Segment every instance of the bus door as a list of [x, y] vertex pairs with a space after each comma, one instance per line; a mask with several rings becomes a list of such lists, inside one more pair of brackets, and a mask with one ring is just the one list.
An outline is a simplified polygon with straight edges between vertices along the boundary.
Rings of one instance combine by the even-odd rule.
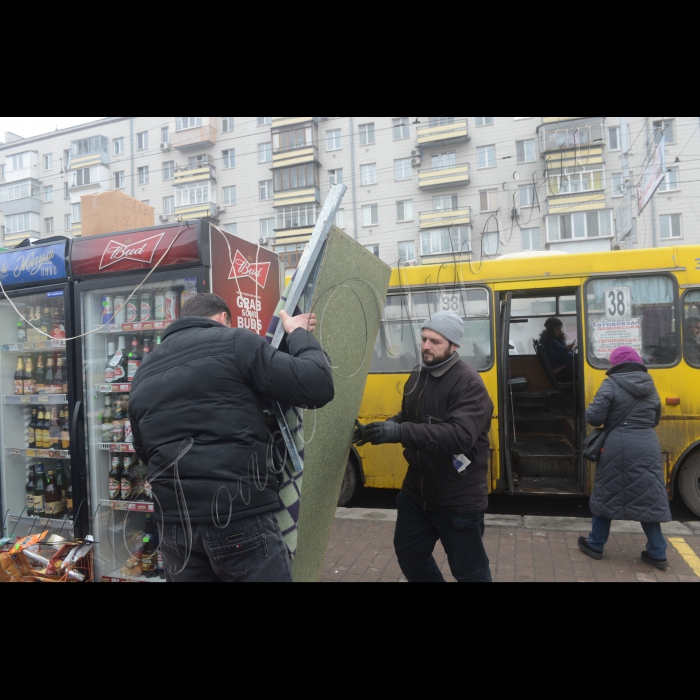
[[[501, 294], [501, 325], [499, 343], [500, 424], [502, 439], [501, 449], [510, 493], [528, 495], [584, 495], [587, 482], [581, 450], [583, 433], [583, 357], [578, 351], [578, 338], [582, 337], [580, 289], [565, 289], [515, 291]], [[553, 337], [541, 338], [548, 318], [558, 318], [562, 323], [561, 332]]]

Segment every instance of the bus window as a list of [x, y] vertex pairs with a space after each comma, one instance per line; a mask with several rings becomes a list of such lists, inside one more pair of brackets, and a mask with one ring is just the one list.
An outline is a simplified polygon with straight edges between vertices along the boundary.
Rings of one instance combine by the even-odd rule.
[[526, 297], [513, 299], [511, 316], [512, 320], [517, 322], [512, 325], [510, 331], [510, 355], [535, 355], [534, 341], [538, 340], [545, 329], [545, 321], [551, 317], [557, 317], [563, 322], [567, 343], [572, 343], [578, 339], [578, 319], [576, 295], [556, 297]]
[[676, 315], [676, 293], [672, 278], [665, 276], [650, 276], [648, 277], [596, 279], [588, 281], [587, 290], [588, 358], [591, 366], [603, 369], [610, 368], [609, 357], [615, 349], [622, 346], [634, 347], [647, 365], [672, 366], [678, 362], [680, 355], [680, 338]]
[[420, 364], [420, 328], [410, 321], [401, 321], [397, 322], [383, 321], [381, 326], [378, 338], [376, 343], [370, 372], [377, 374], [383, 373], [394, 374], [408, 374]]
[[684, 298], [685, 323], [684, 334], [684, 344], [685, 358], [687, 363], [694, 367], [700, 368], [700, 291], [689, 291]]

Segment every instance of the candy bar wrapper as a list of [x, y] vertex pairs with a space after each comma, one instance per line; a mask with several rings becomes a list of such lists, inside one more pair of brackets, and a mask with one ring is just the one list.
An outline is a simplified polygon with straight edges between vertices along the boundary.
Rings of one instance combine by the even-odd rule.
[[15, 554], [19, 553], [30, 547], [40, 543], [47, 537], [48, 531], [42, 532], [42, 534], [24, 538], [20, 540], [12, 547], [11, 552]]

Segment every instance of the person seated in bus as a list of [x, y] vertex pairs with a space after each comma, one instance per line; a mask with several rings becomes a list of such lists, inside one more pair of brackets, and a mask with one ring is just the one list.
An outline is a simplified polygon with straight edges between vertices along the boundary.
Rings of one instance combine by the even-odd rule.
[[545, 324], [545, 330], [540, 337], [540, 344], [544, 347], [547, 358], [559, 382], [564, 383], [574, 382], [573, 350], [575, 343], [567, 345], [567, 338], [563, 329], [563, 322], [557, 318], [549, 318]]
[[678, 359], [678, 335], [675, 331], [662, 337], [659, 341], [658, 345], [653, 348], [652, 356], [654, 364], [665, 365], [674, 365]]
[[696, 317], [691, 317], [686, 319], [685, 350], [686, 360], [689, 364], [696, 365], [700, 365], [700, 318]]

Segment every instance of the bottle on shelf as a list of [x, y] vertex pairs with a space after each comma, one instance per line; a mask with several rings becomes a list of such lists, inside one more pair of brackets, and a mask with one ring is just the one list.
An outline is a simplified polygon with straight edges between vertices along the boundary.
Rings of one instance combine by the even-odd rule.
[[26, 485], [26, 516], [31, 517], [35, 516], [34, 496], [34, 492], [36, 484], [36, 477], [35, 466], [30, 466], [28, 472], [28, 481]]
[[120, 455], [114, 454], [112, 457], [112, 467], [109, 476], [109, 501], [117, 501], [121, 500], [121, 481], [123, 472], [122, 463]]
[[132, 464], [131, 471], [134, 477], [133, 489], [134, 499], [143, 502], [147, 501], [145, 488], [147, 471], [143, 467], [142, 462], [132, 456], [131, 459]]
[[[38, 407], [36, 425], [34, 431], [34, 445], [29, 445], [30, 449], [36, 448], [37, 449], [43, 449], [43, 430], [45, 407], [41, 405]], [[30, 439], [31, 437], [31, 423], [30, 425]]]
[[42, 518], [46, 517], [44, 498], [45, 494], [45, 471], [43, 463], [37, 463], [35, 471], [35, 486], [33, 494], [34, 502], [34, 513], [35, 517]]
[[24, 393], [25, 369], [24, 356], [19, 354], [16, 371], [14, 377], [14, 395], [23, 395]]
[[54, 381], [54, 393], [66, 395], [68, 392], [68, 380], [66, 368], [66, 356], [62, 354], [58, 354], [57, 365]]
[[60, 445], [61, 435], [61, 430], [58, 421], [58, 407], [53, 407], [51, 411], [49, 434], [49, 449], [54, 450], [58, 450]]
[[147, 322], [153, 320], [153, 304], [152, 300], [153, 298], [150, 293], [144, 293], [141, 298], [140, 311], [140, 322]]
[[46, 387], [45, 380], [46, 372], [44, 364], [44, 358], [43, 354], [39, 354], [37, 363], [36, 372], [36, 394], [42, 394], [46, 393]]
[[161, 548], [160, 550], [159, 548], [157, 558], [157, 567], [158, 575], [161, 580], [166, 580], [166, 577], [164, 561]]
[[128, 360], [127, 379], [130, 384], [132, 382], [142, 362], [142, 357], [140, 351], [139, 341], [137, 337], [133, 335], [131, 347], [131, 352], [129, 353]]
[[114, 322], [113, 319], [114, 315], [112, 297], [108, 295], [104, 295], [102, 298], [102, 325], [110, 324]]
[[43, 313], [41, 317], [40, 323], [38, 325], [40, 331], [45, 334], [49, 335], [52, 328], [52, 318], [51, 311], [50, 307], [46, 306]]
[[162, 343], [162, 334], [160, 333], [158, 333], [156, 337], [155, 345], [159, 347]]
[[107, 363], [105, 371], [105, 382], [108, 384], [112, 384], [115, 380], [115, 367], [112, 362], [115, 356], [116, 352], [116, 347], [113, 342], [108, 344], [108, 354]]
[[116, 444], [124, 441], [125, 433], [125, 426], [126, 412], [122, 397], [118, 396], [115, 403], [112, 437], [112, 442]]
[[66, 472], [67, 485], [65, 494], [65, 498], [66, 506], [67, 510], [65, 514], [71, 519], [73, 519], [74, 515], [73, 490], [72, 475], [70, 472]]
[[52, 327], [51, 334], [53, 338], [58, 339], [66, 339], [65, 323], [63, 318], [59, 307], [57, 306], [54, 310], [52, 320]]
[[51, 414], [48, 408], [45, 408], [44, 415], [44, 419], [42, 427], [41, 436], [42, 444], [40, 448], [46, 450], [50, 449], [51, 439], [50, 430], [51, 432]]
[[151, 341], [150, 339], [146, 339], [144, 340], [143, 353], [143, 359], [145, 359], [151, 352], [152, 351], [151, 346]]
[[157, 567], [157, 550], [151, 536], [147, 535], [143, 539], [142, 560], [143, 576], [148, 579], [150, 579], [158, 576]]
[[36, 394], [36, 381], [35, 377], [33, 359], [31, 355], [28, 355], [25, 366], [24, 375], [24, 395], [32, 395]]
[[61, 449], [65, 451], [69, 450], [71, 441], [70, 436], [70, 425], [68, 408], [66, 406], [63, 413], [62, 410], [61, 419], [61, 438], [60, 436], [61, 444]]
[[47, 358], [47, 364], [45, 376], [45, 393], [53, 393], [55, 373], [55, 362], [53, 354], [49, 354]]
[[105, 395], [105, 407], [102, 416], [102, 426], [101, 430], [102, 438], [102, 443], [112, 443], [114, 416], [112, 405], [112, 397], [109, 395]]
[[46, 517], [50, 519], [58, 519], [62, 517], [63, 513], [63, 500], [61, 490], [57, 483], [55, 470], [50, 470], [47, 475], [45, 492], [44, 497]]
[[28, 430], [28, 449], [37, 449], [37, 440], [36, 435], [38, 424], [38, 408], [32, 408], [31, 419]]
[[23, 344], [27, 342], [27, 332], [25, 322], [21, 319], [17, 324], [17, 340], [19, 344]]
[[121, 480], [121, 500], [125, 502], [131, 501], [133, 496], [133, 485], [134, 477], [131, 471], [131, 467], [126, 465], [123, 469]]
[[114, 368], [114, 383], [126, 383], [128, 374], [128, 361], [126, 347], [126, 339], [124, 336], [120, 336], [119, 338], [117, 351], [111, 363]]
[[56, 482], [61, 491], [62, 497], [62, 511], [65, 518], [68, 514], [68, 482], [63, 461], [59, 460], [56, 466]]

